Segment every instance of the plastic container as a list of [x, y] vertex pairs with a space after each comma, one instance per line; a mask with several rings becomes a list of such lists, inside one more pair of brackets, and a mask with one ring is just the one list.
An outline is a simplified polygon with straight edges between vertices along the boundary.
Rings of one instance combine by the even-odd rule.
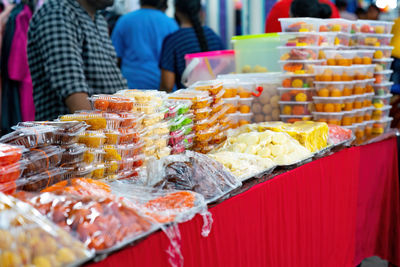
[[319, 20], [319, 32], [331, 32], [350, 33], [351, 27], [351, 21], [344, 19], [326, 19], [322, 20]]
[[229, 114], [236, 113], [238, 109], [239, 101], [239, 97], [235, 97], [231, 98], [224, 98], [224, 106], [230, 107], [229, 108], [227, 112]]
[[343, 110], [346, 111], [352, 111], [354, 108], [354, 103], [356, 96], [347, 96], [343, 101]]
[[309, 115], [304, 116], [288, 115], [280, 115], [280, 118], [282, 122], [287, 123], [293, 123], [299, 121], [311, 121], [312, 119], [313, 118]]
[[10, 165], [16, 163], [21, 160], [22, 154], [25, 149], [22, 147], [6, 144], [4, 144], [0, 143], [0, 166], [5, 166]]
[[205, 119], [209, 117], [212, 111], [212, 109], [210, 108], [205, 108], [203, 109], [199, 109], [195, 110], [193, 114], [194, 114], [194, 119], [197, 120], [201, 120]]
[[364, 100], [363, 105], [364, 109], [366, 107], [371, 107], [372, 105], [372, 100], [374, 96], [374, 93], [367, 93], [365, 94], [364, 95]]
[[280, 101], [279, 103], [282, 115], [295, 115], [300, 116], [307, 115], [311, 115], [312, 107], [312, 102], [292, 102]]
[[251, 112], [252, 103], [254, 99], [252, 98], [254, 97], [249, 97], [251, 98], [239, 98], [238, 101], [238, 111], [241, 113], [246, 114]]
[[77, 144], [73, 144], [63, 147], [66, 150], [62, 153], [61, 164], [68, 164], [75, 163], [79, 163], [84, 161], [84, 155], [87, 150], [86, 146], [85, 145]]
[[392, 94], [388, 94], [386, 95], [378, 96], [374, 96], [372, 100], [372, 103], [375, 108], [381, 108], [385, 106], [390, 105], [391, 99], [393, 96]]
[[[327, 48], [331, 48], [336, 47], [341, 43], [341, 39], [338, 38], [339, 34], [330, 32], [328, 32], [320, 33], [322, 32], [318, 33], [319, 39], [318, 46], [320, 47]], [[347, 37], [346, 35], [343, 37]], [[344, 42], [343, 40], [342, 42]], [[341, 35], [342, 37], [342, 34]]]
[[332, 66], [351, 66], [353, 63], [354, 58], [357, 54], [355, 50], [326, 50], [324, 51], [327, 61], [327, 65]]
[[361, 110], [357, 110], [355, 114], [355, 117], [356, 123], [362, 123], [364, 122], [365, 114], [365, 109], [359, 109]]
[[392, 82], [385, 82], [378, 84], [374, 84], [373, 87], [374, 87], [375, 95], [380, 96], [388, 94], [391, 92], [391, 89], [394, 83]]
[[120, 123], [120, 127], [127, 128], [134, 128], [141, 123], [141, 122], [143, 118], [144, 117], [137, 114], [131, 113], [119, 113], [119, 115], [121, 119]]
[[366, 87], [367, 81], [365, 80], [356, 80], [355, 82], [354, 80], [354, 85], [353, 94], [356, 95], [362, 95], [366, 93]]
[[[334, 82], [341, 81], [350, 81], [353, 79], [351, 73], [352, 69], [346, 69], [345, 67], [339, 66], [316, 66], [314, 67], [315, 73], [315, 81], [321, 82], [325, 82], [336, 81]], [[345, 75], [346, 76], [343, 75], [344, 71], [344, 70], [348, 70]]]
[[[218, 122], [218, 118], [213, 116], [214, 117], [204, 120], [195, 122], [193, 126], [193, 130], [196, 131], [200, 131], [205, 130], [214, 126]], [[180, 129], [175, 129], [178, 130]]]
[[374, 93], [374, 89], [373, 84], [374, 86], [375, 79], [369, 79], [365, 80], [366, 82], [365, 89], [366, 93], [370, 93], [368, 94]]
[[351, 39], [352, 35], [347, 33], [338, 33], [335, 39], [335, 45], [338, 47], [342, 47], [346, 48], [350, 46], [352, 44]]
[[320, 122], [324, 122], [328, 124], [331, 124], [340, 126], [342, 121], [342, 118], [344, 113], [342, 112], [333, 112], [329, 113], [321, 112], [313, 112], [313, 117], [315, 121]]
[[[277, 33], [279, 34], [280, 42], [282, 46], [293, 47], [313, 46], [317, 46], [319, 45], [319, 41], [321, 38], [319, 34], [317, 33], [294, 32], [288, 33], [284, 32], [286, 33]], [[332, 47], [334, 44], [334, 36], [331, 41], [327, 40], [327, 42], [325, 46], [331, 45]]]
[[12, 164], [4, 166], [0, 166], [0, 183], [3, 183], [12, 182], [18, 179], [21, 175], [24, 170], [25, 165], [20, 163], [21, 162], [17, 162]]
[[85, 151], [83, 157], [83, 162], [87, 164], [99, 164], [104, 162], [104, 158], [105, 152], [103, 149], [89, 149]]
[[132, 111], [133, 107], [133, 100], [128, 98], [116, 96], [106, 95], [94, 95], [91, 97], [89, 97], [90, 102], [91, 101], [93, 109], [109, 112], [128, 112]]
[[354, 110], [352, 111], [347, 111], [342, 113], [344, 113], [342, 119], [341, 125], [344, 126], [350, 126], [355, 123], [355, 117], [356, 111]]
[[383, 118], [374, 122], [372, 128], [372, 135], [376, 135], [374, 136], [380, 135], [387, 132], [390, 128], [391, 123], [393, 120], [393, 118], [389, 117], [387, 118]]
[[67, 175], [66, 177], [67, 172], [65, 169], [61, 168], [54, 168], [41, 173], [30, 176], [26, 178], [24, 178], [23, 186], [22, 186], [21, 190], [31, 192], [39, 192], [43, 190], [52, 185], [65, 180], [67, 179]]
[[181, 89], [169, 95], [170, 100], [171, 99], [182, 100], [190, 100], [192, 103], [191, 109], [200, 109], [205, 108], [210, 106], [212, 102], [212, 99], [207, 92], [202, 91], [190, 90], [185, 89], [185, 90]]
[[313, 74], [302, 74], [304, 75], [296, 74], [293, 75], [289, 74], [285, 74], [284, 76], [283, 74], [282, 87], [285, 88], [313, 88], [314, 86], [315, 75]]
[[320, 47], [311, 46], [297, 47], [280, 46], [278, 49], [280, 53], [280, 60], [284, 61], [285, 60], [318, 60], [319, 55]]
[[3, 143], [20, 146], [24, 146], [26, 148], [34, 148], [45, 145], [54, 143], [55, 138], [54, 134], [55, 128], [48, 126], [38, 126], [34, 127], [19, 128], [8, 134], [1, 137], [0, 142]]
[[[365, 67], [370, 65], [352, 65], [354, 66], [352, 66], [354, 73], [354, 80], [358, 80], [359, 81], [371, 78], [374, 78], [369, 76], [372, 74], [373, 74], [374, 69], [374, 65], [371, 65], [372, 67], [373, 66], [371, 71], [371, 68], [369, 68]], [[370, 72], [370, 74], [367, 73]]]
[[364, 112], [364, 121], [371, 121], [372, 119], [372, 114], [374, 110], [374, 108], [372, 107], [366, 107], [368, 108], [363, 108]]
[[353, 87], [354, 83], [352, 82], [315, 82], [316, 94], [317, 96], [322, 97], [334, 97], [349, 96], [353, 94]]
[[99, 113], [94, 113], [88, 114], [78, 113], [76, 114], [71, 114], [59, 116], [58, 120], [61, 121], [82, 121], [89, 125], [89, 130], [102, 130], [107, 128], [107, 122], [105, 118]]
[[234, 129], [238, 127], [239, 125], [239, 119], [240, 113], [231, 113], [233, 114], [229, 114], [224, 118], [220, 120], [220, 125], [222, 129], [226, 130], [227, 129]]
[[372, 120], [377, 120], [375, 121], [381, 120], [388, 117], [392, 106], [388, 105], [390, 106], [385, 106], [381, 108], [375, 108], [372, 113]]
[[[153, 125], [146, 128], [143, 131], [139, 132], [140, 136], [146, 136], [163, 135], [168, 134], [170, 131], [171, 124], [175, 121], [183, 117], [181, 116], [180, 116], [176, 118], [171, 122], [164, 122], [164, 121]], [[182, 115], [185, 116], [187, 115]], [[135, 140], [138, 141], [140, 140]]]
[[[222, 81], [216, 80], [208, 80], [204, 81], [199, 81], [193, 84], [190, 88], [190, 89], [195, 90], [208, 92], [211, 95], [217, 95], [222, 89], [223, 91], [223, 85]], [[233, 69], [232, 73], [234, 71]], [[218, 52], [220, 51], [215, 51]], [[188, 56], [191, 54], [187, 55]]]
[[165, 113], [163, 112], [158, 112], [151, 114], [147, 114], [143, 119], [143, 125], [146, 127], [154, 125], [158, 123], [164, 119], [165, 115]]
[[375, 121], [364, 121], [365, 128], [364, 129], [364, 134], [366, 139], [368, 139], [372, 138], [373, 125]]
[[393, 72], [393, 70], [384, 70], [386, 71], [376, 72], [374, 73], [375, 83], [378, 84], [382, 83], [386, 83], [390, 81], [390, 78]]
[[187, 125], [189, 125], [193, 123], [193, 116], [186, 114], [188, 115], [183, 115], [177, 118], [173, 121], [171, 122], [169, 126], [170, 126], [170, 130], [171, 132], [176, 131], [182, 128]]
[[392, 58], [384, 58], [382, 59], [374, 59], [373, 62], [373, 64], [377, 65], [375, 67], [375, 72], [380, 72], [386, 70], [390, 70], [391, 68], [392, 62], [395, 60]]
[[280, 24], [281, 24], [282, 32], [318, 32], [319, 30], [319, 26], [320, 20], [315, 18], [279, 18]]
[[356, 97], [354, 99], [354, 108], [355, 110], [362, 109], [364, 106], [365, 94], [361, 94], [363, 95], [356, 95]]
[[86, 145], [87, 147], [92, 148], [99, 148], [105, 144], [106, 140], [106, 135], [101, 131], [87, 131], [79, 136], [79, 142]]
[[280, 44], [279, 34], [274, 33], [267, 34], [239, 36], [232, 37], [232, 41], [235, 52], [236, 73], [254, 73], [275, 72], [279, 71], [279, 66], [277, 63], [279, 59], [279, 53], [276, 53], [276, 49]]
[[169, 140], [168, 144], [171, 146], [178, 145], [176, 144], [182, 143], [186, 136], [185, 133], [184, 129], [176, 131], [170, 133]]
[[368, 46], [357, 46], [357, 48], [362, 49], [370, 49], [374, 50], [374, 54], [373, 59], [380, 59], [387, 58], [391, 58], [392, 50], [395, 48], [392, 46], [382, 46], [378, 47]]
[[185, 57], [186, 67], [182, 75], [182, 82], [185, 86], [189, 86], [193, 84], [198, 81], [202, 81], [215, 79], [219, 74], [226, 74], [231, 73], [235, 71], [235, 51], [231, 50], [224, 50], [222, 51], [215, 51], [205, 52], [190, 54], [186, 54]]
[[242, 113], [238, 114], [238, 120], [239, 126], [240, 126], [244, 125], [252, 123], [251, 122], [251, 118], [252, 120], [253, 114], [251, 113]]
[[313, 97], [315, 105], [315, 110], [318, 112], [329, 112], [327, 113], [336, 112], [342, 112], [342, 111], [344, 107], [343, 102], [347, 97]]
[[366, 125], [362, 122], [363, 123], [356, 123], [355, 126], [356, 127], [354, 133], [354, 134], [356, 138], [356, 143], [358, 144], [362, 144], [365, 140], [365, 129]]
[[280, 60], [279, 63], [283, 72], [285, 72], [293, 74], [313, 74], [314, 72], [314, 66], [321, 65], [324, 63], [324, 60], [286, 60], [284, 61]]
[[356, 49], [358, 50], [353, 50], [356, 54], [353, 59], [353, 64], [358, 65], [371, 65], [374, 52], [374, 50], [370, 50]]
[[279, 87], [278, 90], [280, 97], [280, 101], [294, 101], [301, 102], [308, 101], [312, 101], [312, 98], [315, 94], [315, 89], [311, 88], [287, 88]]
[[357, 32], [366, 33], [385, 34], [390, 34], [393, 26], [394, 22], [389, 21], [375, 20], [357, 20], [357, 24], [359, 31]]
[[391, 34], [367, 34], [363, 33], [361, 34], [357, 34], [357, 44], [361, 46], [371, 46], [376, 47], [385, 46], [389, 46], [392, 38], [394, 36]]

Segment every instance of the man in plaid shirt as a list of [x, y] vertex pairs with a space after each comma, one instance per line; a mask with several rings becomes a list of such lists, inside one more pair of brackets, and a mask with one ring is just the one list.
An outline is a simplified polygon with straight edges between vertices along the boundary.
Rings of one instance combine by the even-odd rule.
[[28, 36], [28, 59], [34, 88], [33, 95], [35, 104], [37, 120], [51, 120], [56, 118], [60, 115], [79, 110], [87, 110], [91, 108], [88, 96], [95, 94], [112, 94], [119, 90], [128, 88], [126, 81], [122, 76], [117, 64], [116, 54], [108, 35], [107, 25], [99, 11], [113, 4], [114, 0], [48, 0], [38, 11], [31, 20]]

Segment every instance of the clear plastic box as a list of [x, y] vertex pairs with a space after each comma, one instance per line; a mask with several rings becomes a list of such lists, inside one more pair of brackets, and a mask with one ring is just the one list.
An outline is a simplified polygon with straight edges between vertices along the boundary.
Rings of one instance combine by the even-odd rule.
[[372, 100], [374, 96], [374, 93], [367, 93], [365, 94], [364, 95], [364, 99], [363, 106], [364, 108], [369, 107], [373, 106], [372, 105]]
[[390, 70], [391, 68], [392, 62], [395, 60], [392, 58], [385, 58], [381, 59], [373, 59], [373, 64], [375, 64], [375, 71], [378, 72], [386, 70]]
[[356, 97], [354, 99], [354, 108], [355, 110], [362, 109], [364, 105], [365, 95], [366, 94], [362, 94], [360, 95], [356, 95]]
[[368, 108], [364, 108], [364, 121], [371, 121], [372, 119], [372, 115], [374, 108], [372, 107], [366, 107]]
[[358, 20], [357, 23], [357, 28], [360, 30], [356, 32], [359, 32], [364, 33], [385, 34], [390, 34], [393, 26], [394, 22], [389, 21], [375, 20]]
[[364, 123], [365, 127], [364, 131], [365, 137], [366, 139], [370, 139], [372, 136], [372, 132], [374, 121], [369, 121], [371, 120], [367, 121], [365, 119]]
[[395, 48], [392, 46], [382, 46], [378, 47], [368, 46], [357, 46], [357, 48], [362, 49], [370, 49], [374, 50], [374, 54], [373, 59], [380, 59], [387, 58], [391, 58], [392, 50]]
[[299, 115], [301, 116], [295, 115], [280, 115], [280, 118], [282, 122], [287, 123], [293, 123], [299, 121], [311, 121], [312, 119], [313, 118], [309, 115]]
[[356, 80], [355, 82], [354, 80], [354, 85], [353, 94], [356, 95], [362, 95], [366, 93], [366, 87], [367, 81], [365, 80]]
[[295, 115], [300, 116], [307, 115], [311, 115], [312, 109], [312, 102], [290, 102], [280, 101], [279, 103], [282, 115]]
[[239, 126], [240, 126], [244, 125], [252, 123], [251, 122], [251, 118], [252, 120], [253, 114], [251, 113], [242, 113], [238, 114], [238, 120]]
[[371, 46], [375, 47], [384, 46], [389, 46], [392, 38], [394, 36], [391, 34], [366, 34], [362, 33], [364, 34], [357, 34], [357, 44], [361, 46]]
[[251, 98], [239, 98], [238, 102], [239, 108], [238, 108], [240, 113], [245, 114], [250, 113], [251, 111], [252, 103], [254, 99], [255, 98], [249, 97]]
[[351, 21], [344, 19], [322, 19], [324, 20], [319, 20], [319, 32], [335, 32], [346, 33], [350, 33], [351, 27]]
[[343, 102], [347, 97], [313, 97], [315, 105], [315, 110], [318, 112], [325, 112], [329, 113], [336, 112], [342, 112], [343, 108], [344, 107]]
[[[353, 80], [351, 71], [353, 70], [352, 68], [348, 68], [341, 66], [316, 66], [314, 67], [315, 73], [315, 81], [319, 82], [344, 81], [349, 81]], [[347, 71], [343, 76], [344, 70], [348, 70]]]
[[354, 84], [353, 82], [315, 82], [316, 94], [317, 96], [322, 97], [334, 97], [349, 96], [353, 94], [353, 90]]
[[[341, 39], [338, 38], [339, 34], [331, 32], [327, 32], [321, 33], [322, 32], [318, 33], [319, 37], [319, 39], [318, 46], [324, 48], [331, 48], [336, 47], [341, 43]], [[347, 34], [346, 36], [343, 37], [347, 37]], [[343, 39], [342, 42], [344, 42]]]
[[391, 123], [393, 120], [393, 118], [389, 117], [387, 118], [383, 118], [374, 122], [372, 128], [372, 134], [375, 135], [380, 135], [387, 132], [390, 129]]
[[390, 78], [393, 72], [393, 70], [384, 70], [386, 71], [376, 72], [374, 73], [375, 83], [378, 84], [382, 83], [386, 83], [390, 81]]
[[[319, 45], [320, 35], [317, 33], [302, 33], [296, 32], [288, 33], [284, 32], [282, 33], [278, 33], [280, 38], [281, 46], [294, 47], [313, 46], [317, 46]], [[334, 45], [334, 37], [333, 37], [331, 42], [328, 42], [330, 40], [327, 38], [327, 46], [328, 44], [332, 46]], [[333, 36], [335, 35], [330, 35]]]
[[327, 65], [332, 66], [350, 66], [353, 64], [353, 60], [356, 55], [356, 51], [354, 50], [326, 50], [324, 51], [327, 61]]
[[372, 102], [375, 108], [380, 108], [384, 106], [390, 105], [391, 99], [394, 96], [391, 94], [385, 94], [387, 95], [378, 96], [374, 96]]
[[280, 53], [280, 60], [318, 60], [319, 58], [319, 52], [321, 49], [320, 47], [310, 46], [297, 47], [280, 46], [278, 49]]
[[366, 93], [374, 93], [374, 89], [373, 84], [374, 86], [375, 79], [369, 79], [365, 80], [366, 82], [365, 89]]
[[201, 91], [205, 91], [211, 94], [212, 95], [217, 95], [223, 88], [223, 84], [221, 81], [215, 80], [206, 80], [204, 81], [199, 81], [191, 85], [189, 89]]
[[365, 109], [360, 109], [358, 110], [357, 110], [355, 114], [356, 122], [357, 123], [362, 123], [364, 122], [365, 114]]
[[388, 117], [392, 106], [388, 105], [381, 108], [375, 108], [372, 113], [372, 120], [381, 120]]
[[308, 101], [312, 101], [312, 98], [315, 94], [315, 89], [311, 88], [287, 88], [279, 87], [278, 90], [280, 97], [280, 101], [294, 101], [301, 102]]
[[358, 65], [368, 65], [372, 64], [372, 60], [374, 52], [374, 50], [360, 49], [355, 49], [357, 50], [353, 50], [356, 54], [353, 59], [353, 64]]
[[318, 32], [320, 20], [319, 19], [311, 18], [281, 18], [277, 19], [279, 20], [281, 24], [282, 32]]
[[330, 113], [322, 112], [313, 112], [313, 116], [315, 121], [320, 122], [324, 122], [328, 124], [331, 124], [341, 126], [341, 123], [344, 112], [334, 112]]
[[353, 96], [347, 96], [346, 99], [343, 100], [343, 106], [344, 104], [343, 110], [346, 111], [352, 111], [354, 108], [354, 103], [356, 96], [352, 95]]
[[373, 87], [374, 87], [375, 95], [380, 96], [387, 94], [389, 94], [394, 83], [392, 82], [385, 82], [378, 84], [374, 84]]
[[314, 86], [315, 74], [302, 74], [304, 75], [298, 74], [293, 74], [295, 75], [288, 74], [284, 74], [283, 77], [282, 83], [282, 87], [287, 88], [313, 88]]
[[324, 60], [288, 60], [284, 61], [280, 60], [279, 63], [283, 72], [285, 72], [293, 74], [313, 74], [314, 72], [314, 66], [322, 65], [324, 62]]
[[352, 44], [351, 39], [352, 35], [347, 33], [338, 33], [335, 39], [335, 44], [337, 47], [341, 47], [346, 48], [350, 46]]
[[352, 110], [354, 111], [348, 111], [344, 112], [342, 119], [342, 126], [350, 126], [355, 123], [355, 117], [356, 111]]
[[132, 111], [133, 107], [133, 100], [128, 98], [118, 96], [106, 95], [94, 95], [91, 97], [89, 97], [90, 102], [91, 101], [93, 109], [94, 109], [107, 112], [128, 112]]

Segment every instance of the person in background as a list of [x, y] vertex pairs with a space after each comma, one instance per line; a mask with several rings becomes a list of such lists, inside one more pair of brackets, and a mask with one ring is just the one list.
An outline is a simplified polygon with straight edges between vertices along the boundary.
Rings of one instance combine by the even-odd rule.
[[394, 22], [392, 29], [393, 38], [391, 40], [391, 44], [394, 48], [392, 52], [392, 57], [394, 60], [392, 63], [391, 68], [393, 72], [391, 76], [391, 80], [394, 84], [391, 90], [394, 96], [392, 98], [392, 108], [390, 114], [394, 119], [392, 122], [392, 128], [400, 128], [400, 107], [399, 109], [400, 103], [400, 18], [397, 18]]
[[357, 19], [366, 19], [367, 15], [366, 11], [363, 8], [359, 7], [355, 10], [355, 14], [357, 17]]
[[290, 10], [290, 16], [293, 17], [306, 17], [323, 18], [321, 19], [329, 18], [331, 15], [332, 11], [329, 5], [320, 3], [318, 0], [294, 0], [291, 5]]
[[87, 97], [94, 94], [112, 94], [119, 90], [127, 88], [126, 82], [122, 76], [117, 64], [116, 54], [108, 35], [107, 25], [103, 16], [99, 14], [99, 11], [113, 4], [114, 0], [47, 0], [31, 19], [28, 35], [28, 60], [34, 88], [33, 93], [36, 112], [36, 120], [51, 120], [56, 118], [60, 115], [79, 110], [91, 110], [91, 105]]
[[347, 9], [348, 5], [347, 0], [336, 0], [335, 3], [335, 4], [339, 11], [340, 15], [341, 18], [351, 20], [357, 20], [357, 16], [353, 13], [347, 11]]
[[[293, 1], [294, 0], [282, 0], [276, 2], [270, 11], [267, 18], [265, 26], [265, 32], [268, 33], [276, 32], [280, 32], [282, 31], [280, 23], [278, 19], [281, 18], [288, 18], [290, 17], [289, 10], [290, 12], [290, 7]], [[332, 13], [330, 17], [331, 18], [340, 18], [340, 16], [339, 12], [336, 7], [331, 1], [327, 0], [319, 0], [320, 3], [328, 4], [331, 8]]]
[[224, 46], [220, 38], [207, 26], [202, 26], [200, 17], [201, 7], [201, 0], [175, 0], [175, 16], [181, 28], [176, 32], [166, 37], [164, 41], [159, 65], [161, 69], [161, 80], [160, 89], [168, 92], [172, 91], [175, 85], [179, 88], [183, 88], [181, 81], [182, 74], [185, 68], [185, 61], [184, 56], [187, 54], [210, 51], [223, 50]]
[[140, 89], [158, 89], [161, 77], [161, 72], [158, 66], [163, 41], [166, 36], [178, 30], [179, 28], [176, 22], [163, 13], [161, 9], [165, 10], [167, 7], [165, 1], [161, 0], [140, 0], [141, 8], [125, 15], [120, 18], [115, 27], [112, 36], [112, 41], [120, 61], [122, 73], [127, 80], [129, 88]]
[[379, 18], [380, 12], [381, 12], [379, 8], [374, 4], [372, 4], [368, 7], [366, 17], [367, 20], [378, 20]]

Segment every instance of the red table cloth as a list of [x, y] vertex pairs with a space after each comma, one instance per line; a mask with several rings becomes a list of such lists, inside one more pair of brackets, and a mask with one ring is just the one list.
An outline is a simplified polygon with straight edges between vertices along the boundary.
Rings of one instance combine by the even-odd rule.
[[[356, 266], [365, 258], [376, 254], [400, 267], [400, 205], [396, 139], [392, 138], [378, 143], [346, 149], [327, 157], [312, 162], [257, 185], [245, 192], [227, 200], [210, 209], [214, 220], [212, 231], [208, 237], [201, 237], [202, 218], [198, 216], [193, 220], [179, 225], [181, 236], [181, 247], [185, 266], [219, 266], [322, 267], [345, 267]], [[166, 250], [170, 244], [164, 232], [157, 232], [135, 246], [126, 248], [91, 266], [169, 266]]]

